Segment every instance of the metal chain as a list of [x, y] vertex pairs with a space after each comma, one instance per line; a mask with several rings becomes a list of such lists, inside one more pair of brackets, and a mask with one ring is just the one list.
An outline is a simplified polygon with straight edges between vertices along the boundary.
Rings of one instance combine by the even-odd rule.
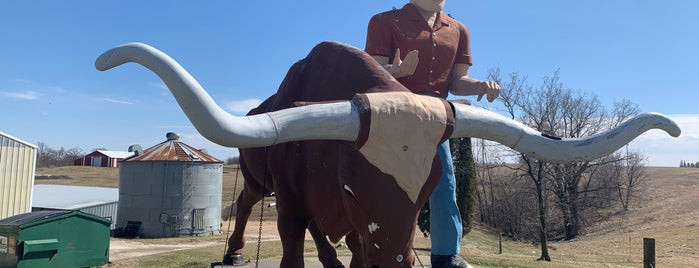
[[264, 194], [263, 197], [261, 201], [260, 212], [259, 226], [258, 237], [257, 249], [256, 256], [256, 263], [255, 267], [257, 268], [259, 264], [260, 255], [261, 243], [261, 239], [263, 226], [263, 222], [264, 202]]
[[265, 160], [264, 171], [262, 187], [263, 190], [260, 209], [260, 215], [258, 237], [257, 249], [256, 258], [256, 262], [255, 267], [258, 268], [259, 266], [260, 252], [261, 244], [261, 240], [263, 225], [263, 218], [265, 195], [267, 171], [268, 159], [267, 160], [268, 154], [268, 147], [265, 147]]
[[[237, 186], [240, 169], [240, 163], [238, 163], [238, 167], [236, 170], [236, 174], [233, 192], [233, 198], [231, 201], [231, 206], [229, 212], [228, 227], [227, 225], [226, 235], [227, 239], [229, 239], [230, 227], [232, 219], [230, 217], [234, 215], [232, 215], [233, 205], [235, 205], [235, 195], [237, 190]], [[228, 242], [227, 240], [225, 244], [224, 242], [224, 256], [227, 252]]]
[[423, 263], [421, 261], [419, 256], [416, 251], [414, 247], [412, 247], [412, 249], [415, 255], [417, 260], [418, 260], [418, 262], [420, 265], [420, 267], [425, 267]]

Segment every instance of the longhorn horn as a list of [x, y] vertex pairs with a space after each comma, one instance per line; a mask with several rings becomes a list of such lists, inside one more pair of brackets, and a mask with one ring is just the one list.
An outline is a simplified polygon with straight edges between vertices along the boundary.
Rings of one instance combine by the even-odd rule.
[[646, 113], [633, 117], [613, 129], [591, 136], [583, 138], [564, 138], [560, 139], [547, 137], [517, 121], [511, 120], [499, 114], [486, 110], [462, 104], [454, 103], [457, 119], [452, 137], [475, 137], [495, 141], [536, 159], [554, 163], [577, 162], [589, 161], [610, 154], [624, 146], [643, 133], [651, 129], [659, 129], [663, 130], [673, 137], [678, 137], [681, 133], [679, 126], [672, 120], [660, 113]]
[[299, 140], [311, 140], [326, 139], [355, 141], [359, 130], [359, 118], [358, 113], [349, 102], [342, 102], [298, 107], [264, 114], [240, 117], [234, 116], [224, 111], [189, 73], [177, 62], [166, 54], [148, 45], [141, 43], [129, 43], [111, 49], [99, 56], [95, 63], [95, 67], [102, 72], [128, 62], [135, 62], [149, 69], [159, 76], [169, 89], [186, 115], [200, 134], [211, 141], [220, 145], [230, 147], [262, 147], [285, 142]]
[[[151, 70], [163, 80], [195, 128], [206, 138], [219, 145], [233, 147], [262, 147], [290, 141], [307, 140], [337, 140], [356, 141], [359, 129], [359, 115], [356, 108], [352, 102], [341, 102], [304, 106], [251, 116], [237, 117], [225, 112], [184, 68], [166, 54], [150, 46], [140, 43], [130, 43], [112, 49], [102, 54], [94, 64], [98, 70], [104, 71], [128, 62], [136, 62]], [[571, 139], [551, 139], [520, 123], [493, 112], [472, 106], [455, 103], [456, 121], [452, 137], [473, 137], [495, 141], [540, 160], [552, 162], [574, 162], [587, 161], [607, 155], [617, 150], [646, 131], [655, 128], [664, 130], [672, 136], [678, 137], [682, 130], [670, 119], [658, 113], [648, 113], [637, 116], [610, 130], [590, 137]]]

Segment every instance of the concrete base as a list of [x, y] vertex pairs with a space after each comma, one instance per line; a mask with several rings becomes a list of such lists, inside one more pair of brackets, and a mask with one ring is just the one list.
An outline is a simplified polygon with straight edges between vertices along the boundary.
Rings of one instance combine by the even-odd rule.
[[[278, 268], [281, 258], [272, 258], [270, 259], [265, 259], [259, 260], [258, 267], [263, 268]], [[246, 264], [239, 266], [223, 265], [219, 263], [215, 265], [213, 262], [211, 268], [237, 268], [256, 267], [256, 260], [249, 260]], [[304, 267], [309, 268], [322, 268], [322, 265], [319, 260], [315, 257], [305, 257], [304, 260]], [[416, 258], [414, 267], [430, 267], [430, 255], [419, 255], [419, 262]], [[349, 267], [351, 256], [339, 256], [338, 259], [342, 262], [345, 267]], [[420, 265], [421, 262], [423, 266]]]

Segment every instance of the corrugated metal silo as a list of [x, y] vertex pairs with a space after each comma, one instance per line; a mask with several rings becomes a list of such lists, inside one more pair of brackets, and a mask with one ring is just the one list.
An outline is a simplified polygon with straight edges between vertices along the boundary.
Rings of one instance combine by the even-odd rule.
[[0, 132], [0, 219], [20, 214], [30, 212], [31, 208], [31, 197], [35, 174], [37, 147], [34, 145]]
[[119, 205], [117, 215], [117, 228], [129, 229], [129, 222], [141, 222], [137, 233], [139, 237], [152, 238], [203, 235], [220, 231], [220, 220], [223, 162], [212, 157], [179, 141], [179, 135], [168, 132], [166, 141], [140, 152], [140, 146], [132, 146], [131, 150], [137, 151], [136, 155], [123, 161], [120, 165]]

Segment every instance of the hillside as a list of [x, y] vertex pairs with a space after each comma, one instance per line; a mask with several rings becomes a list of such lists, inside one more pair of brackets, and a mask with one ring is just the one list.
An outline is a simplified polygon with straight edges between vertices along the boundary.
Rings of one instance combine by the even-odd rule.
[[[538, 246], [527, 243], [505, 241], [502, 255], [497, 254], [497, 236], [486, 228], [478, 227], [465, 238], [463, 253], [472, 263], [485, 267], [640, 267], [642, 260], [642, 241], [644, 237], [655, 238], [657, 267], [699, 267], [699, 185], [699, 169], [685, 168], [648, 167], [648, 179], [644, 196], [640, 204], [634, 207], [628, 212], [614, 216], [604, 223], [584, 229], [584, 235], [571, 241], [557, 242], [550, 242], [550, 252], [553, 263], [543, 263], [534, 261], [539, 255]], [[56, 179], [37, 179], [36, 184], [61, 184], [110, 187], [118, 187], [118, 168], [78, 167], [61, 167], [37, 170], [37, 175], [50, 175]], [[243, 183], [242, 175], [238, 177], [236, 186], [236, 166], [224, 166], [224, 204], [229, 203], [235, 192], [241, 191]], [[429, 239], [416, 239], [417, 250], [429, 247]], [[267, 219], [274, 218], [273, 209], [268, 209], [265, 215]], [[253, 214], [250, 221], [254, 221], [259, 216]], [[258, 224], [249, 224], [248, 227], [256, 227]], [[272, 232], [277, 228], [271, 227]]]
[[610, 261], [625, 262], [629, 259], [633, 262], [642, 261], [643, 252], [642, 241], [644, 237], [656, 239], [656, 258], [658, 267], [699, 267], [699, 209], [699, 169], [688, 168], [648, 167], [648, 184], [640, 205], [625, 213], [614, 217], [600, 225], [587, 229], [585, 235], [573, 241], [567, 242], [553, 243], [557, 248], [556, 253], [567, 251], [575, 252], [576, 258], [583, 260], [591, 260], [603, 258]]

